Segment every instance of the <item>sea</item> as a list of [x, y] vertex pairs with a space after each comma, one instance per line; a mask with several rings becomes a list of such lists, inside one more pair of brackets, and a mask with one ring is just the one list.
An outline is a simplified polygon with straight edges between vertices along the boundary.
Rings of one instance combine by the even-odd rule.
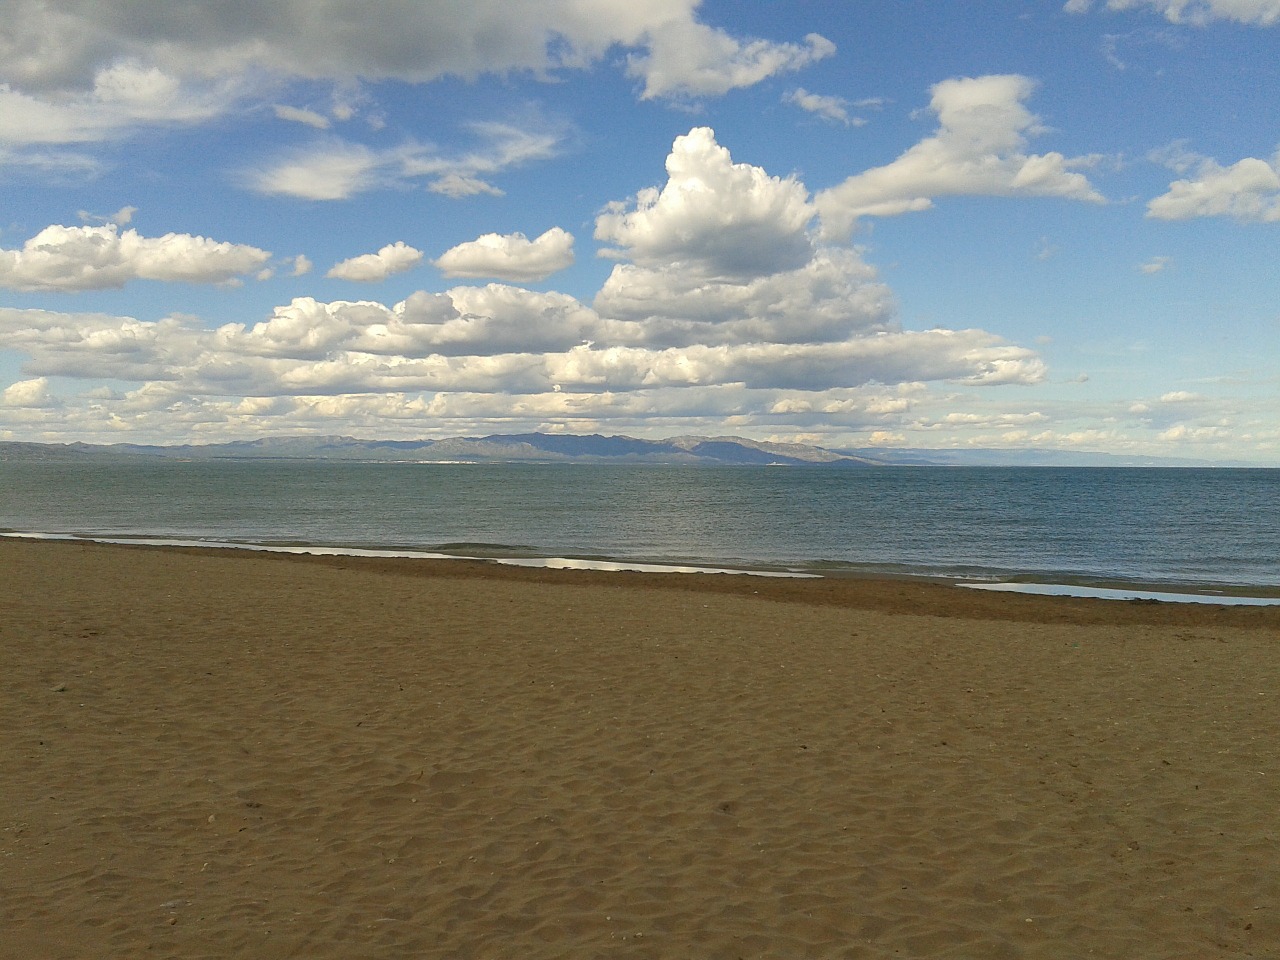
[[68, 462], [0, 461], [0, 532], [15, 535], [480, 558], [517, 563], [615, 568], [707, 569], [780, 575], [892, 575], [946, 578], [968, 585], [1050, 592], [1110, 591], [1127, 588], [1205, 594], [1280, 595], [1280, 470], [1211, 468], [881, 467], [876, 468], [495, 463], [376, 463], [336, 461], [91, 459]]

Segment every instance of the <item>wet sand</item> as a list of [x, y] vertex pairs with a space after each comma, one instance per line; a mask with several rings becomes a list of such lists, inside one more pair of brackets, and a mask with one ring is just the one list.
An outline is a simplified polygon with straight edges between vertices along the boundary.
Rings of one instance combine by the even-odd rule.
[[808, 580], [531, 570], [476, 563], [329, 558], [0, 540], [0, 929], [6, 958], [367, 958], [1165, 958], [1280, 956], [1280, 608], [1196, 606], [983, 593], [916, 581]]

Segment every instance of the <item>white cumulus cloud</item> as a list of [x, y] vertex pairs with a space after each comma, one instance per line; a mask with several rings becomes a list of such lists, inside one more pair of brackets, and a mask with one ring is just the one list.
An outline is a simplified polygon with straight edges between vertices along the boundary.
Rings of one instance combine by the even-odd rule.
[[639, 192], [632, 206], [614, 202], [596, 220], [595, 238], [619, 245], [605, 254], [630, 259], [644, 267], [678, 265], [709, 278], [762, 276], [803, 266], [814, 250], [806, 229], [814, 214], [805, 186], [795, 179], [773, 177], [757, 166], [733, 163], [729, 151], [717, 143], [712, 129], [701, 126], [676, 139], [666, 162], [668, 181], [662, 189], [652, 188]]
[[400, 241], [382, 247], [375, 253], [357, 256], [335, 264], [325, 275], [330, 278], [361, 282], [378, 282], [386, 279], [392, 275], [404, 272], [416, 266], [423, 259], [424, 253]]
[[630, 261], [616, 265], [593, 302], [598, 312], [625, 324], [614, 329], [615, 340], [659, 348], [748, 343], [830, 343], [892, 328], [893, 302], [889, 291], [852, 249], [815, 247], [807, 231], [816, 214], [804, 185], [793, 178], [780, 179], [751, 164], [735, 164], [709, 128], [696, 128], [675, 141], [667, 161], [668, 183], [639, 192], [632, 206], [613, 204], [597, 218], [596, 237], [621, 244], [606, 254]]
[[828, 342], [893, 329], [894, 303], [888, 287], [878, 281], [875, 271], [849, 249], [821, 248], [801, 267], [764, 276], [732, 280], [710, 280], [682, 269], [678, 264], [659, 269], [628, 264], [617, 264], [593, 301], [600, 314], [632, 324], [614, 335], [654, 346], [679, 347], [694, 344]]
[[271, 257], [270, 253], [252, 246], [215, 241], [205, 237], [171, 233], [155, 238], [144, 237], [131, 228], [122, 232], [114, 223], [100, 226], [48, 226], [18, 249], [0, 251], [0, 287], [23, 291], [70, 291], [117, 288], [135, 279], [196, 283], [224, 283], [258, 271]]
[[836, 187], [820, 192], [816, 199], [826, 233], [843, 236], [858, 217], [895, 215], [930, 208], [935, 197], [951, 195], [1050, 196], [1094, 202], [1104, 201], [1085, 176], [1069, 168], [1083, 161], [1073, 161], [1056, 152], [1038, 155], [1025, 153], [1029, 137], [1040, 132], [1039, 119], [1023, 105], [1035, 88], [1032, 80], [1015, 74], [946, 80], [933, 86], [930, 108], [939, 119], [938, 132], [916, 144], [890, 164], [855, 174]]
[[522, 233], [502, 234], [491, 233], [452, 247], [432, 263], [448, 277], [479, 278], [493, 278], [512, 281], [538, 281], [573, 264], [573, 236], [559, 227], [553, 227], [531, 241]]
[[49, 391], [49, 382], [46, 376], [15, 382], [0, 392], [0, 405], [13, 408], [41, 408], [50, 406], [54, 403]]
[[1200, 160], [1192, 176], [1174, 181], [1166, 193], [1150, 201], [1147, 208], [1147, 217], [1165, 220], [1184, 220], [1202, 217], [1228, 216], [1240, 221], [1280, 222], [1280, 153], [1273, 162], [1255, 158], [1246, 158], [1226, 167], [1211, 159]]

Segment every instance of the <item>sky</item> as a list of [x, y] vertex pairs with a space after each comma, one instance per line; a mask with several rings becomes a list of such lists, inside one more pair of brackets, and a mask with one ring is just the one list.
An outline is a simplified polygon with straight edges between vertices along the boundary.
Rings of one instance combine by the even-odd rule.
[[0, 440], [193, 443], [303, 434], [405, 439], [538, 431], [641, 436], [727, 435], [837, 447], [1034, 448], [1280, 463], [1280, 0], [895, 0], [521, 0], [326, 0], [0, 0]]

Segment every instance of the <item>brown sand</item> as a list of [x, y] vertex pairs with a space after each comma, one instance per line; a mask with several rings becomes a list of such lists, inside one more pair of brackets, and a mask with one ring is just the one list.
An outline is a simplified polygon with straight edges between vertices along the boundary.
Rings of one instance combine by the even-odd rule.
[[922, 583], [524, 571], [477, 564], [358, 560], [0, 541], [0, 951], [4, 958], [580, 958], [1195, 958], [1280, 956], [1280, 608], [1226, 608], [988, 595]]

